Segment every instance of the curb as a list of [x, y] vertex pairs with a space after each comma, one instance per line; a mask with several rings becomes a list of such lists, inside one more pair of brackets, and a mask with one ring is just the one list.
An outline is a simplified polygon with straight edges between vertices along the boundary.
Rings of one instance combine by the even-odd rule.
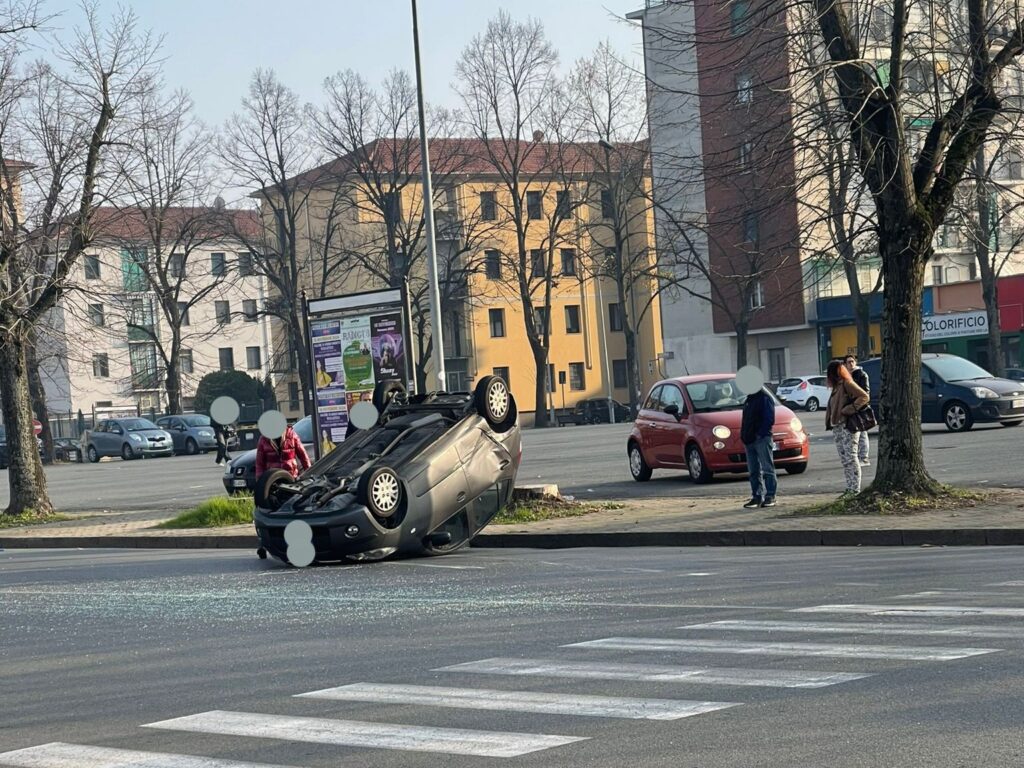
[[[478, 548], [525, 548], [544, 549], [659, 546], [663, 547], [814, 546], [1024, 546], [1024, 528], [994, 528], [990, 529], [770, 530], [735, 530], [713, 531], [535, 533], [507, 534], [482, 534], [473, 539], [472, 546]], [[256, 549], [259, 543], [255, 535], [184, 535], [180, 536], [120, 536], [0, 538], [0, 549], [28, 549], [93, 548], [132, 549]]]

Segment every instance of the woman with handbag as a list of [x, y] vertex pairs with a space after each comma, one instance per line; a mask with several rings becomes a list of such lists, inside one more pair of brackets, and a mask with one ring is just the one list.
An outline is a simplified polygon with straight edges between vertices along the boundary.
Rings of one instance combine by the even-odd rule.
[[[861, 466], [856, 452], [859, 439], [859, 432], [856, 425], [858, 421], [857, 414], [869, 405], [869, 395], [853, 381], [851, 374], [840, 360], [834, 360], [829, 363], [826, 374], [827, 384], [831, 391], [826, 410], [826, 430], [832, 430], [835, 443], [844, 471], [846, 490], [844, 495], [857, 495], [861, 488]], [[851, 423], [854, 427], [854, 432], [849, 429]]]

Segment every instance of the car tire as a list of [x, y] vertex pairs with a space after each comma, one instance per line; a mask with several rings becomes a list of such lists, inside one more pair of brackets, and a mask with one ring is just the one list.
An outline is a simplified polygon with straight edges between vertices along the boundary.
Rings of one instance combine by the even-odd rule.
[[122, 447], [121, 453], [121, 457], [123, 461], [129, 461], [135, 459], [134, 453], [131, 447], [127, 442]]
[[713, 474], [707, 467], [704, 457], [698, 446], [691, 444], [686, 451], [686, 459], [687, 467], [691, 480], [697, 484], [705, 484], [711, 481]]
[[387, 406], [396, 395], [400, 393], [406, 393], [406, 388], [402, 382], [396, 379], [387, 379], [378, 383], [375, 387], [372, 396], [372, 403], [379, 413], [383, 412]]
[[101, 460], [97, 450], [94, 445], [89, 444], [86, 453], [88, 459], [90, 463], [97, 463]]
[[638, 444], [634, 442], [630, 444], [627, 452], [630, 470], [633, 479], [638, 482], [646, 482], [651, 478], [653, 470], [647, 463]]
[[1002, 426], [1007, 427], [1015, 427], [1020, 426], [1023, 422], [1019, 420], [1013, 421], [1006, 420], [1008, 421], [1001, 421]]
[[291, 482], [293, 478], [290, 472], [279, 468], [265, 472], [257, 481], [254, 491], [254, 503], [258, 508], [274, 510], [280, 507], [283, 501], [276, 496], [277, 487], [281, 484]]
[[973, 417], [968, 407], [960, 401], [952, 401], [947, 404], [943, 410], [943, 420], [948, 431], [955, 432], [964, 432], [970, 430], [973, 425]]
[[198, 454], [199, 450], [197, 442], [191, 437], [186, 440], [185, 447], [185, 453], [190, 456]]
[[388, 466], [379, 466], [363, 474], [359, 481], [358, 490], [359, 497], [374, 516], [383, 520], [388, 520], [396, 516], [401, 507], [404, 497], [404, 491], [402, 483], [396, 470]]
[[817, 398], [811, 397], [806, 401], [805, 407], [808, 412], [815, 412], [820, 408], [820, 404]]
[[802, 474], [806, 471], [808, 464], [806, 461], [801, 463], [791, 464], [784, 467], [787, 474], [797, 475]]
[[497, 376], [489, 375], [482, 378], [475, 387], [474, 396], [474, 403], [478, 412], [488, 423], [491, 428], [500, 432], [508, 431], [514, 424], [517, 417], [515, 402], [504, 379]]

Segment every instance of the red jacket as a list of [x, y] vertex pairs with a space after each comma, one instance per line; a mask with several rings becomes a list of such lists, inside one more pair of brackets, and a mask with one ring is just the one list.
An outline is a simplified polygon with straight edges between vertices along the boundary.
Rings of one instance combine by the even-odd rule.
[[262, 435], [257, 445], [256, 466], [256, 477], [258, 478], [266, 471], [277, 468], [282, 468], [290, 472], [296, 478], [302, 470], [308, 469], [311, 465], [309, 457], [302, 443], [291, 426], [288, 426], [284, 434], [280, 440], [271, 440]]

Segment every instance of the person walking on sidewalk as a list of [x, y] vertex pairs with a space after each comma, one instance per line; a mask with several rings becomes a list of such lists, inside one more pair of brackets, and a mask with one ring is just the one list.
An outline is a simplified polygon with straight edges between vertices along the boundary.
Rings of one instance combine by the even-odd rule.
[[[865, 370], [858, 366], [856, 355], [848, 354], [844, 360], [844, 365], [851, 375], [854, 382], [870, 396], [870, 380]], [[855, 447], [860, 466], [867, 466], [871, 463], [869, 459], [870, 443], [867, 430], [858, 432], [858, 440]]]
[[771, 396], [762, 388], [757, 391], [747, 395], [742, 412], [741, 439], [745, 447], [746, 456], [752, 493], [751, 499], [745, 504], [743, 508], [772, 507], [776, 505], [777, 476], [773, 461], [772, 436], [775, 420], [775, 403]]
[[222, 466], [231, 458], [228, 452], [227, 444], [228, 442], [229, 430], [228, 426], [222, 424], [211, 417], [211, 425], [214, 431], [215, 438], [217, 445], [217, 453], [215, 462], [218, 466]]
[[861, 465], [855, 453], [860, 433], [848, 431], [846, 424], [847, 418], [869, 404], [869, 395], [854, 382], [850, 373], [842, 361], [837, 359], [830, 362], [826, 372], [827, 383], [831, 391], [826, 411], [826, 429], [833, 432], [834, 441], [843, 467], [846, 489], [843, 496], [859, 494], [861, 489]]

